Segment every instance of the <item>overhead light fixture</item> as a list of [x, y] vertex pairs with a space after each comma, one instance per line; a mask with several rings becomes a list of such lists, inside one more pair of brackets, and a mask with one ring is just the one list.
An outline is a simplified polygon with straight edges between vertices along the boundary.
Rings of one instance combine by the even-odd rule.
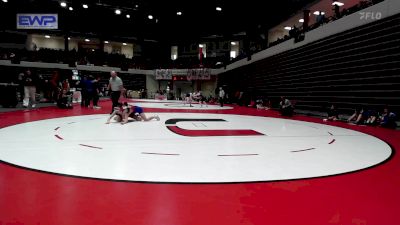
[[231, 42], [231, 46], [232, 44], [233, 46], [236, 45], [236, 42]]
[[285, 30], [290, 30], [288, 31], [292, 30], [292, 28], [288, 26], [284, 27]]
[[83, 4], [82, 6], [85, 10], [86, 8], [87, 10], [88, 6], [87, 4]]
[[320, 11], [322, 12], [319, 11], [316, 11], [312, 14], [317, 15], [321, 15], [319, 14], [324, 15], [325, 15], [325, 12]]
[[136, 8], [138, 8], [140, 6], [136, 4], [135, 7]]
[[126, 43], [121, 43], [125, 46], [128, 44]]
[[304, 19], [299, 19], [300, 24], [301, 23], [304, 23]]
[[71, 40], [70, 36], [69, 38], [68, 36], [68, 40]]
[[[67, 3], [65, 2], [61, 2], [60, 5], [62, 7], [66, 7], [67, 5]], [[4, 3], [4, 0], [3, 1]]]
[[222, 8], [220, 7], [216, 7], [217, 12], [218, 11], [222, 11]]
[[7, 0], [1, 0], [5, 3], [7, 3], [9, 1]]
[[121, 10], [117, 9], [116, 8], [115, 13], [116, 15], [120, 15], [121, 14]]
[[130, 16], [129, 13], [128, 15], [127, 13], [126, 18], [128, 18], [129, 20]]
[[203, 44], [199, 44], [199, 47], [202, 48], [205, 46]]
[[153, 16], [152, 15], [148, 15], [148, 19], [151, 19], [149, 20], [153, 19]]
[[332, 5], [343, 6], [344, 4], [344, 3], [336, 1], [335, 0], [332, 4]]
[[181, 16], [179, 15], [182, 15], [182, 12], [178, 11], [177, 14], [177, 15]]
[[85, 39], [85, 42], [90, 42], [90, 39]]
[[110, 42], [108, 41], [104, 41], [105, 44], [108, 44]]
[[69, 7], [69, 10], [72, 11], [73, 11], [73, 7]]
[[43, 36], [48, 39], [52, 37], [48, 35], [47, 35]]

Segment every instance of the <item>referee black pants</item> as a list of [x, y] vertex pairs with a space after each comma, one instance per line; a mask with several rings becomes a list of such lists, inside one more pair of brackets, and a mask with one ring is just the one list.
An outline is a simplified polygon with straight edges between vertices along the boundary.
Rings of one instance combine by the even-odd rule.
[[119, 100], [121, 93], [121, 91], [112, 91], [111, 94], [112, 105], [111, 112], [112, 113], [114, 109], [114, 107], [117, 107], [118, 105]]

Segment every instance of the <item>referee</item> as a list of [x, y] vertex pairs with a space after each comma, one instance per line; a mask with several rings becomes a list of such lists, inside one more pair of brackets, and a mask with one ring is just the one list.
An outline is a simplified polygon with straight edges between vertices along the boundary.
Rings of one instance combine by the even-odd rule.
[[110, 114], [112, 114], [115, 106], [117, 108], [121, 92], [123, 89], [123, 83], [121, 78], [116, 75], [118, 74], [114, 71], [111, 71], [110, 74], [111, 75], [108, 86], [108, 90], [112, 92], [111, 93], [112, 106]]

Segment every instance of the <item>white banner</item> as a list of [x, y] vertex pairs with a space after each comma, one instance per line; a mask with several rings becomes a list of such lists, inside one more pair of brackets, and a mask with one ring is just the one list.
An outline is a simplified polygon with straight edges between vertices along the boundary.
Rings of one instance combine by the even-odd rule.
[[187, 80], [210, 80], [211, 78], [211, 69], [209, 68], [199, 68], [195, 69], [188, 69], [187, 76]]
[[155, 75], [157, 80], [172, 80], [172, 70], [168, 69], [158, 69], [156, 70], [155, 71]]
[[58, 14], [17, 14], [17, 29], [58, 29]]

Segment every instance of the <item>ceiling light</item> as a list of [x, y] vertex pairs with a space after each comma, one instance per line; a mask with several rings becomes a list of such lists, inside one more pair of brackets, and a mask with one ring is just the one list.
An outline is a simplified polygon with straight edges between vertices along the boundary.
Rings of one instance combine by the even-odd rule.
[[83, 4], [82, 6], [85, 10], [86, 8], [87, 10], [88, 6], [87, 4]]
[[318, 14], [325, 15], [325, 12], [321, 12], [323, 11], [319, 12], [321, 11], [316, 11], [312, 14], [316, 15], [320, 15]]
[[205, 46], [203, 44], [199, 44], [199, 47], [202, 48]]
[[52, 38], [48, 35], [45, 35], [45, 38], [50, 39], [48, 38]]
[[127, 13], [126, 18], [128, 18], [129, 20], [130, 16], [129, 13], [128, 15]]
[[140, 5], [135, 5], [136, 8], [140, 7], [138, 6]]
[[7, 3], [9, 1], [7, 0], [1, 0], [5, 3]]
[[126, 43], [121, 43], [125, 46], [128, 44]]
[[148, 15], [148, 19], [153, 19], [153, 16], [152, 15]]
[[218, 11], [222, 11], [222, 8], [220, 7], [216, 7], [217, 12]]
[[[67, 3], [65, 2], [61, 2], [60, 5], [62, 7], [66, 7], [67, 5]], [[5, 0], [3, 0], [3, 1], [4, 1]]]
[[301, 23], [304, 23], [304, 19], [299, 19], [300, 24]]
[[341, 2], [336, 1], [331, 4], [333, 5], [342, 6], [345, 4]]
[[73, 7], [69, 7], [69, 10], [72, 11], [73, 11]]
[[69, 38], [68, 36], [68, 40], [71, 40], [70, 36]]
[[108, 41], [104, 41], [105, 44], [108, 44], [110, 42]]
[[90, 39], [85, 39], [85, 42], [90, 42]]
[[285, 30], [292, 30], [292, 28], [288, 26], [284, 27]]
[[120, 15], [121, 14], [121, 10], [117, 9], [116, 8], [115, 13], [116, 15]]
[[179, 15], [182, 15], [182, 12], [178, 11], [177, 14], [177, 15], [181, 16]]
[[231, 42], [231, 45], [236, 45], [236, 42]]

